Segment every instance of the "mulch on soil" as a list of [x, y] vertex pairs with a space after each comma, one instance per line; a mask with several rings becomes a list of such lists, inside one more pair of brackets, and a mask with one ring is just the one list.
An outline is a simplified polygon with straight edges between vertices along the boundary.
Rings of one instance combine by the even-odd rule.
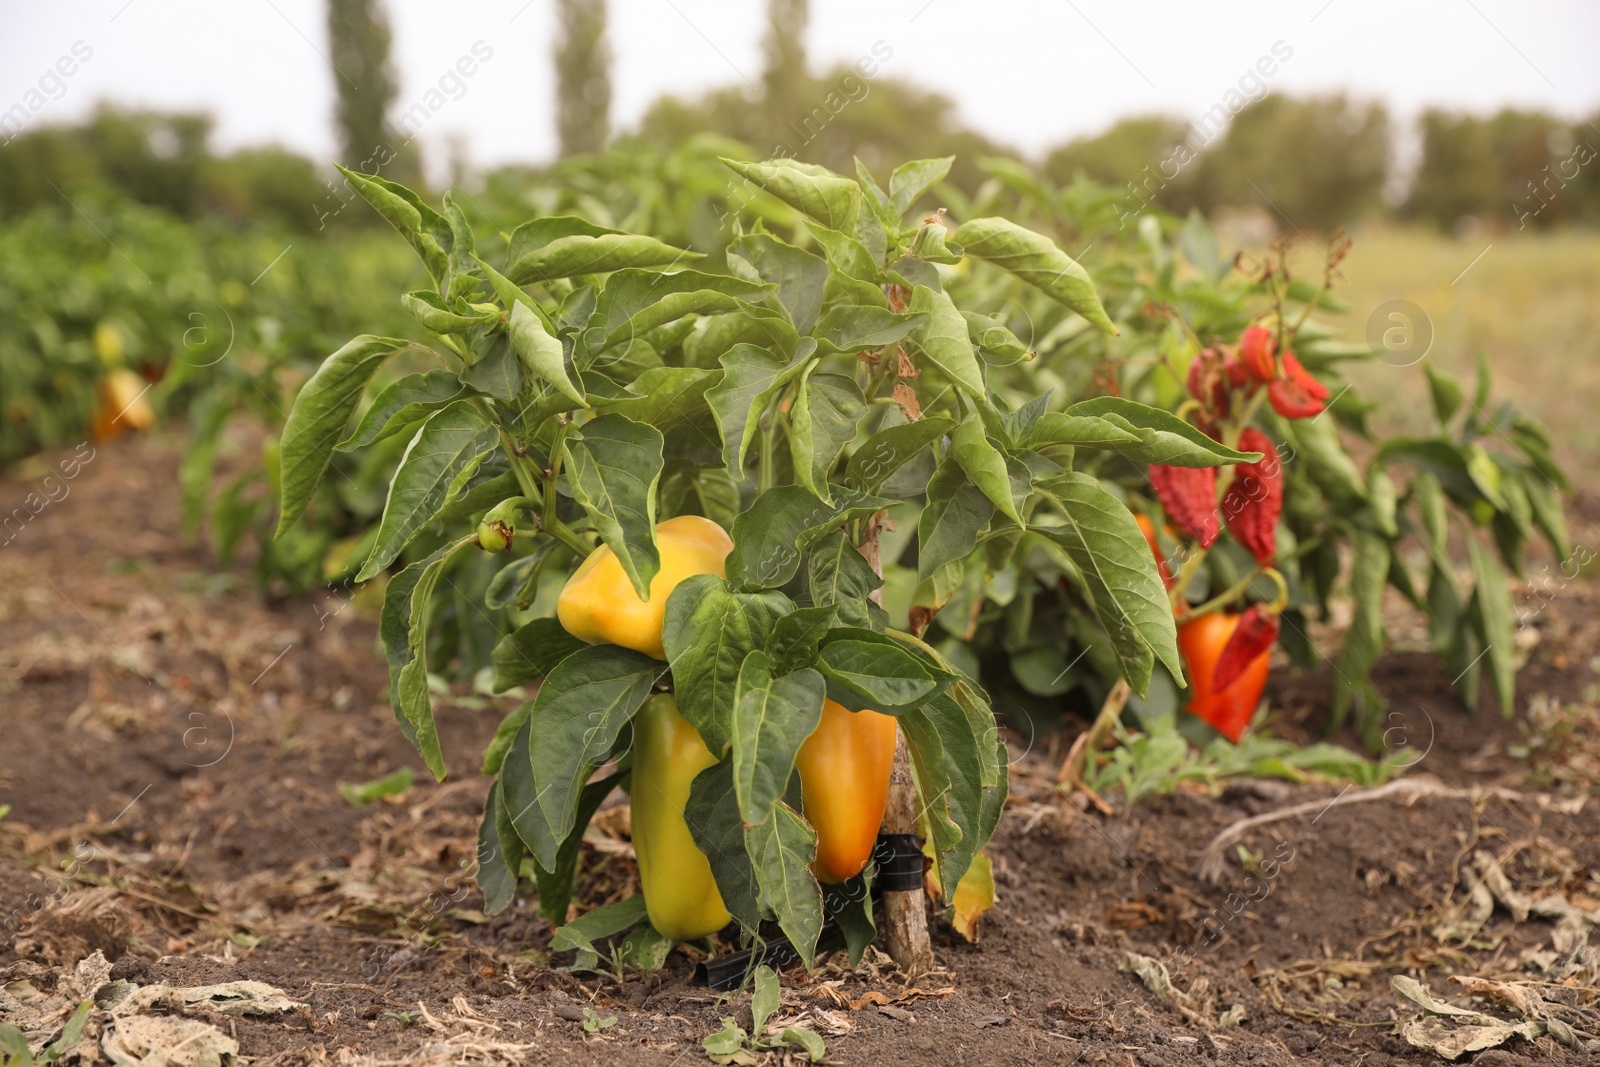
[[[216, 575], [204, 550], [183, 544], [175, 478], [179, 442], [157, 439], [106, 444], [70, 488], [0, 550], [0, 806], [0, 990], [22, 981], [47, 994], [96, 950], [136, 985], [265, 981], [307, 1006], [283, 1016], [214, 1018], [257, 1063], [450, 1063], [664, 1064], [706, 1062], [698, 1044], [729, 1013], [749, 1023], [748, 996], [719, 997], [691, 983], [692, 949], [680, 949], [657, 975], [572, 975], [549, 950], [551, 927], [525, 899], [488, 918], [470, 876], [485, 785], [475, 762], [507, 704], [462, 691], [438, 711], [451, 779], [436, 786], [393, 724], [371, 605], [332, 594], [264, 605], [241, 572]], [[1535, 722], [1464, 718], [1432, 658], [1401, 639], [1375, 678], [1395, 712], [1396, 741], [1417, 754], [1408, 787], [1367, 802], [1335, 785], [1252, 782], [1152, 798], [1105, 818], [1055, 791], [1049, 753], [1016, 747], [1010, 808], [992, 847], [1000, 898], [974, 946], [934, 921], [941, 972], [908, 978], [875, 953], [855, 971], [837, 956], [812, 975], [786, 974], [781, 1024], [804, 1023], [827, 1038], [830, 1063], [1366, 1064], [1443, 1062], [1399, 1033], [1421, 1009], [1390, 990], [1395, 975], [1415, 976], [1440, 1000], [1468, 1002], [1451, 974], [1518, 983], [1567, 1014], [1579, 1048], [1548, 1034], [1477, 1055], [1478, 1064], [1589, 1064], [1599, 961], [1584, 921], [1539, 914], [1555, 902], [1600, 915], [1600, 807], [1592, 797], [1600, 595], [1579, 581], [1546, 600], [1528, 627], [1520, 694]], [[581, 900], [598, 903], [634, 889], [623, 807], [592, 831]], [[1330, 669], [1274, 678], [1275, 732], [1297, 741], [1320, 737]], [[1205, 844], [1236, 821], [1315, 802], [1315, 810], [1253, 828], [1226, 850], [1220, 882], [1199, 875]], [[410, 766], [418, 783], [403, 795], [356, 809], [339, 794], [339, 782], [367, 782]], [[1139, 956], [1166, 962], [1171, 990], [1158, 997], [1136, 973]], [[0, 483], [0, 501], [21, 501], [35, 486], [25, 466]], [[1509, 897], [1468, 888], [1502, 872]], [[1474, 1002], [1476, 1008], [1519, 1023], [1516, 1010]], [[617, 1022], [589, 1034], [594, 1013]]]

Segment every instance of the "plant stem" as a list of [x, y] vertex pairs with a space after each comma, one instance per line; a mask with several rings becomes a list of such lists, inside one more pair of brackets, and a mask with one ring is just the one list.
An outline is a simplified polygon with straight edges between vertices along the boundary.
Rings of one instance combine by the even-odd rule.
[[1215, 611], [1234, 600], [1241, 594], [1258, 578], [1265, 572], [1258, 568], [1225, 590], [1197, 606], [1191, 608], [1182, 616], [1185, 620]]

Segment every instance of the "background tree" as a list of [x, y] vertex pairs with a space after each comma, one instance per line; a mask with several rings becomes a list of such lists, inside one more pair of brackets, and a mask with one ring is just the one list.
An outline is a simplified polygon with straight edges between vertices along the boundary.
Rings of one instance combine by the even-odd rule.
[[765, 67], [763, 75], [764, 105], [769, 129], [776, 131], [799, 114], [808, 86], [804, 37], [808, 21], [808, 0], [768, 0], [768, 28], [763, 44]]
[[1388, 172], [1390, 129], [1386, 108], [1376, 103], [1363, 104], [1340, 94], [1297, 99], [1271, 95], [1237, 113], [1220, 143], [1206, 150], [1195, 163], [1198, 205], [1207, 212], [1224, 205], [1258, 205], [1278, 215], [1280, 228], [1328, 231], [1355, 222], [1382, 205], [1381, 197]]
[[557, 0], [559, 31], [554, 52], [557, 77], [557, 120], [560, 154], [564, 156], [603, 150], [609, 138], [609, 112], [611, 93], [609, 75], [610, 53], [605, 37], [606, 7], [604, 0]]
[[328, 0], [330, 59], [338, 95], [336, 114], [342, 141], [341, 161], [349, 168], [373, 171], [375, 159], [381, 161], [392, 153], [394, 158], [382, 166], [386, 176], [406, 183], [417, 180], [417, 153], [393, 138], [385, 119], [397, 93], [397, 83], [389, 60], [393, 34], [380, 0]]

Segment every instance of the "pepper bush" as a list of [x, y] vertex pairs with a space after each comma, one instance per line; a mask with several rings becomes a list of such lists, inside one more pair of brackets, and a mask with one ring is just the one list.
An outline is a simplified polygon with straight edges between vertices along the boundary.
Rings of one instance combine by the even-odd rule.
[[[854, 179], [794, 161], [726, 162], [734, 179], [798, 215], [794, 242], [757, 225], [733, 232], [725, 274], [697, 271], [695, 252], [572, 216], [535, 217], [503, 239], [497, 266], [481, 256], [459, 203], [447, 194], [441, 212], [391, 181], [345, 172], [352, 184], [412, 244], [434, 285], [403, 296], [431, 343], [363, 334], [330, 355], [298, 395], [281, 438], [279, 533], [298, 521], [336, 453], [408, 437], [357, 580], [389, 574], [381, 621], [396, 720], [436, 777], [445, 775], [427, 675], [456, 652], [462, 615], [502, 618], [511, 627], [491, 653], [497, 691], [538, 683], [537, 694], [506, 717], [481, 766], [496, 779], [482, 820], [479, 879], [492, 914], [512, 900], [526, 858], [545, 914], [565, 920], [586, 822], [629, 774], [631, 718], [664, 686], [718, 761], [695, 778], [685, 814], [729, 911], [751, 939], [773, 920], [809, 963], [826, 916], [859, 947], [872, 933], [867, 893], [824, 893], [809, 868], [817, 845], [795, 788], [794, 757], [827, 700], [895, 715], [909, 750], [924, 827], [942, 886], [956, 887], [996, 827], [1006, 796], [1006, 759], [988, 696], [973, 672], [912, 633], [880, 607], [884, 546], [939, 592], [1010, 565], [1022, 545], [1041, 546], [1086, 609], [1115, 673], [1144, 693], [1158, 665], [1181, 684], [1183, 674], [1168, 591], [1125, 499], [1081, 467], [1102, 454], [1190, 470], [1263, 459], [1214, 439], [1170, 411], [1115, 396], [1068, 404], [1060, 393], [997, 386], [997, 369], [1027, 354], [1013, 334], [953, 301], [945, 281], [974, 260], [1015, 280], [1088, 330], [1117, 333], [1086, 271], [1048, 238], [1000, 216], [967, 216], [956, 226], [910, 211], [949, 171], [948, 158], [903, 164], [883, 188], [861, 167]], [[580, 642], [551, 617], [552, 592], [598, 543], [609, 547], [641, 599], [660, 567], [656, 523], [690, 513], [713, 519], [732, 533], [725, 578], [706, 573], [680, 582], [665, 604], [664, 661], [625, 647]], [[426, 364], [366, 397], [381, 367], [397, 357]]]

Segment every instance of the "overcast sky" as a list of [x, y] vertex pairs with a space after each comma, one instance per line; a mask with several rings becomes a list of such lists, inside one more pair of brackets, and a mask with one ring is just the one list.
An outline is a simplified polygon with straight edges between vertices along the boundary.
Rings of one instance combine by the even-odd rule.
[[[1304, 0], [1215, 4], [1159, 0], [813, 0], [807, 44], [813, 69], [887, 48], [893, 52], [882, 71], [940, 89], [958, 101], [963, 119], [991, 136], [1033, 154], [1076, 135], [1097, 132], [1121, 117], [1158, 110], [1193, 118], [1219, 101], [1274, 44], [1293, 53], [1267, 81], [1270, 91], [1300, 94], [1340, 89], [1383, 100], [1403, 120], [1432, 104], [1483, 112], [1509, 105], [1544, 108], [1574, 119], [1600, 112], [1600, 5], [1591, 0], [1514, 3], [1509, 0]], [[77, 0], [47, 4], [0, 0], [0, 113], [31, 96], [45, 76], [48, 99], [31, 122], [73, 121], [103, 98], [125, 105], [213, 110], [221, 148], [274, 141], [326, 160], [336, 153], [323, 0]], [[475, 167], [553, 156], [553, 0], [389, 1], [400, 78], [399, 111], [418, 101], [479, 41], [492, 51], [460, 96], [432, 114], [420, 136], [437, 165], [450, 138], [462, 138]], [[625, 130], [663, 92], [688, 93], [729, 82], [759, 82], [764, 5], [756, 0], [611, 0], [609, 30], [614, 56], [614, 125]], [[93, 52], [59, 88], [45, 74], [75, 47]]]

